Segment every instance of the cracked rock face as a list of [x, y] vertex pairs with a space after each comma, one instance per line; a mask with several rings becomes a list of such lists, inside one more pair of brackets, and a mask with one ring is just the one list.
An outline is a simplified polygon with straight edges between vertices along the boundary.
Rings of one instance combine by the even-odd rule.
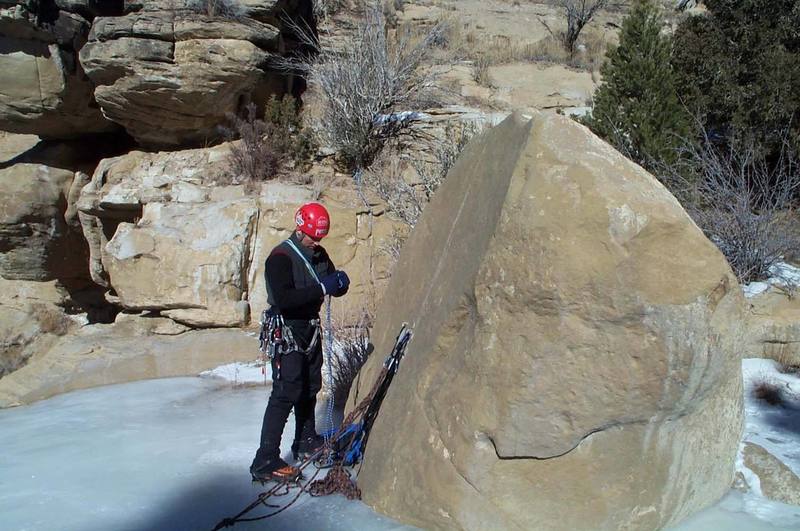
[[[75, 207], [90, 251], [89, 268], [93, 281], [112, 290], [120, 307], [130, 311], [153, 310], [192, 327], [242, 326], [254, 322], [267, 304], [263, 265], [272, 248], [290, 235], [297, 206], [315, 199], [310, 188], [278, 182], [265, 182], [258, 195], [246, 196], [243, 186], [220, 186], [211, 184], [222, 180], [227, 168], [227, 143], [213, 148], [154, 153], [136, 152], [102, 161], [88, 184], [83, 186]], [[354, 189], [336, 193], [323, 199], [332, 216], [332, 233], [323, 242], [337, 267], [345, 269], [353, 280], [348, 296], [335, 302], [337, 316], [368, 306], [384, 286], [391, 266], [379, 250], [396, 225], [376, 211], [371, 221]]]
[[86, 249], [75, 220], [69, 219], [70, 192], [75, 180], [75, 172], [38, 164], [17, 164], [0, 170], [0, 275], [7, 279], [43, 281], [55, 279], [82, 278], [86, 276], [85, 265]]
[[195, 205], [151, 203], [145, 206], [139, 224], [121, 223], [105, 248], [104, 262], [113, 286], [123, 307], [133, 310], [164, 309], [161, 314], [193, 326], [238, 326], [246, 323], [248, 317], [237, 307], [247, 289], [246, 278], [250, 246], [257, 217], [256, 204], [251, 198]]
[[[308, 17], [313, 4], [307, 0], [217, 0], [215, 9], [222, 17], [233, 18], [245, 17], [270, 24], [277, 27], [281, 27], [285, 17], [298, 15]], [[209, 4], [203, 0], [125, 0], [125, 13], [153, 11], [189, 11], [197, 13], [204, 12], [203, 6]], [[207, 8], [204, 13], [208, 14]]]
[[80, 7], [79, 2], [61, 2], [43, 1], [39, 3], [18, 1], [0, 3], [0, 128], [11, 132], [38, 135], [45, 138], [71, 138], [82, 134], [107, 132], [119, 128], [114, 123], [104, 118], [93, 96], [94, 87], [79, 64], [78, 51], [86, 41], [90, 27], [88, 5]]
[[226, 20], [185, 12], [144, 12], [118, 17], [100, 17], [95, 20], [87, 43], [80, 51], [80, 62], [96, 86], [95, 97], [105, 116], [119, 124], [142, 145], [165, 147], [198, 144], [220, 136], [219, 126], [226, 123], [226, 114], [234, 112], [257, 94], [283, 92], [285, 82], [278, 74], [265, 71], [272, 54], [281, 50], [280, 32], [274, 27], [251, 19]]
[[537, 114], [529, 122], [513, 116], [467, 147], [406, 243], [377, 316], [373, 339], [375, 350], [349, 400], [352, 408], [368, 391], [403, 321], [414, 327], [414, 337], [375, 424], [359, 479], [365, 501], [377, 510], [425, 529], [656, 529], [669, 525], [719, 499], [730, 488], [742, 422], [740, 355], [737, 345], [742, 333], [743, 296], [727, 263], [660, 183], [575, 122], [557, 115]]

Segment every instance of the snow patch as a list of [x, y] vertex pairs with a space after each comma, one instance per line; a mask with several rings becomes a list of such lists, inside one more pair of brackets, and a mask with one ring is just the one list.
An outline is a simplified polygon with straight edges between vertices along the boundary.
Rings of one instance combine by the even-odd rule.
[[256, 360], [251, 362], [236, 362], [219, 366], [213, 369], [201, 372], [200, 377], [221, 379], [226, 381], [231, 382], [235, 385], [256, 384], [271, 384], [272, 380], [271, 366], [268, 362], [266, 365], [262, 360]]
[[800, 268], [784, 262], [779, 262], [769, 267], [770, 278], [765, 281], [759, 281], [750, 283], [742, 286], [744, 294], [748, 299], [766, 291], [772, 286], [795, 288], [800, 288]]

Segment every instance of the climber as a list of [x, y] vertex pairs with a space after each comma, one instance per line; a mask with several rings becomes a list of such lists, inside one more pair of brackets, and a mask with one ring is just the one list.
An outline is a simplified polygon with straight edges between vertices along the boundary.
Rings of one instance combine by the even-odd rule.
[[309, 203], [300, 207], [295, 214], [296, 229], [290, 237], [273, 249], [265, 263], [265, 271], [268, 299], [272, 311], [280, 314], [282, 324], [281, 339], [285, 347], [271, 360], [273, 385], [264, 416], [259, 447], [250, 469], [254, 481], [293, 481], [301, 478], [299, 469], [286, 463], [280, 456], [281, 435], [290, 412], [294, 407], [296, 425], [292, 451], [295, 459], [302, 459], [313, 453], [323, 445], [324, 439], [316, 433], [315, 420], [316, 395], [321, 387], [322, 347], [319, 312], [325, 296], [339, 297], [347, 293], [350, 281], [346, 273], [335, 268], [326, 251], [318, 242], [328, 234], [331, 220], [326, 209], [320, 203]]

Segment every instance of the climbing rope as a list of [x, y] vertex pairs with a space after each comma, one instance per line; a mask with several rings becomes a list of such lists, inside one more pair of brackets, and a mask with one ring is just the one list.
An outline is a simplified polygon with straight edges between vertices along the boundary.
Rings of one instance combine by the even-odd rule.
[[349, 500], [361, 499], [361, 491], [352, 479], [349, 473], [339, 461], [334, 467], [329, 470], [325, 478], [310, 482], [307, 490], [310, 495], [316, 497], [329, 495], [337, 493], [341, 493]]
[[298, 468], [301, 472], [312, 464], [333, 461], [339, 447], [344, 457], [337, 459], [324, 479], [316, 480], [322, 468], [318, 467], [315, 473], [304, 485], [298, 483], [298, 492], [287, 504], [277, 510], [262, 516], [244, 519], [244, 515], [261, 505], [272, 508], [277, 507], [265, 501], [270, 498], [287, 495], [293, 486], [283, 483], [278, 483], [267, 491], [260, 494], [257, 499], [235, 516], [224, 519], [217, 524], [213, 531], [232, 526], [239, 522], [263, 520], [286, 510], [295, 503], [304, 491], [313, 496], [322, 496], [340, 492], [349, 499], [360, 499], [361, 492], [348, 472], [343, 466], [347, 463], [354, 464], [361, 459], [372, 425], [412, 335], [404, 323], [398, 335], [391, 353], [384, 364], [370, 391], [348, 415], [343, 423], [318, 451], [300, 463]]
[[323, 433], [324, 441], [327, 445], [334, 430], [333, 412], [334, 408], [334, 382], [332, 364], [332, 358], [335, 354], [333, 350], [333, 336], [331, 312], [331, 296], [328, 296], [326, 307], [326, 351], [324, 355], [327, 373], [327, 379], [328, 395], [326, 407], [326, 428]]

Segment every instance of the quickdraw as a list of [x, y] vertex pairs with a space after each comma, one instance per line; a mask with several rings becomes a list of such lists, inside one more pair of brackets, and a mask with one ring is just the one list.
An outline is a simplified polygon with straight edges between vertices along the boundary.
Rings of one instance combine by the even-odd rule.
[[305, 349], [301, 348], [295, 338], [290, 326], [286, 324], [282, 315], [274, 307], [263, 310], [260, 324], [259, 343], [259, 349], [262, 353], [263, 361], [262, 374], [266, 374], [266, 365], [274, 359], [276, 372], [273, 376], [274, 380], [280, 379], [280, 361], [282, 356], [291, 352], [302, 352], [307, 354], [313, 351], [319, 341], [320, 333], [320, 323], [318, 319], [309, 321], [310, 325], [314, 327], [314, 332], [311, 340]]

